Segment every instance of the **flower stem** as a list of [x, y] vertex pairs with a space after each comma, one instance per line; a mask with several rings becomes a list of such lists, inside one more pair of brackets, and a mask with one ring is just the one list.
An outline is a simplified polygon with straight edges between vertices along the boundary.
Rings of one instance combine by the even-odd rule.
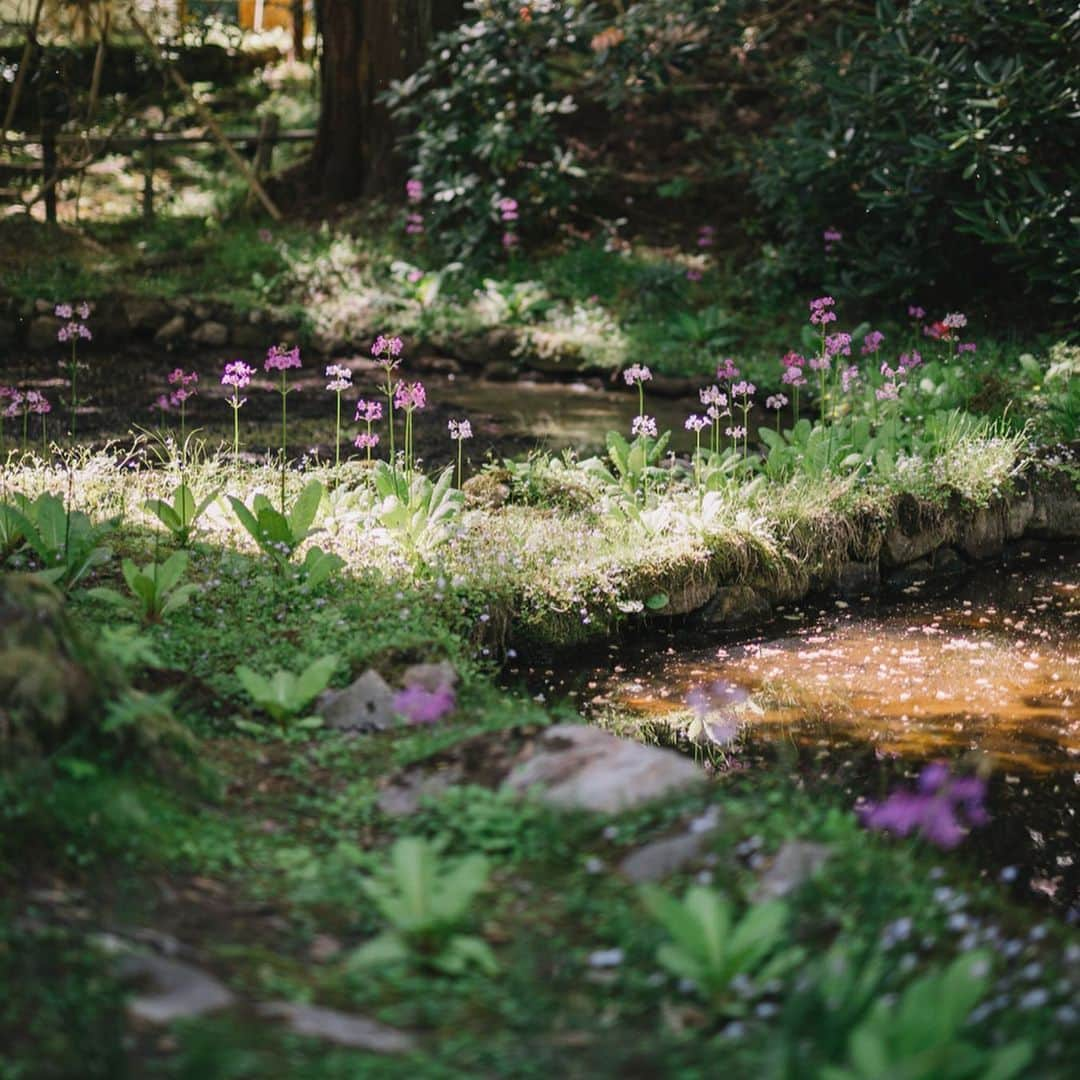
[[285, 470], [287, 450], [287, 435], [286, 404], [287, 390], [285, 369], [282, 369], [281, 375], [282, 421], [282, 447], [280, 473], [280, 493], [281, 513], [285, 516]]

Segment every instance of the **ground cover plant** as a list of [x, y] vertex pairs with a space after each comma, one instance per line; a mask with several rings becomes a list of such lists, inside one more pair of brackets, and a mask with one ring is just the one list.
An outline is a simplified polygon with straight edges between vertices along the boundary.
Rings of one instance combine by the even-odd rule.
[[[0, 227], [0, 981], [0, 1077], [579, 1077], [1066, 1078], [1080, 1068], [1080, 897], [1074, 838], [1075, 546], [1080, 537], [1080, 354], [1067, 307], [1075, 293], [1068, 222], [1072, 98], [1064, 61], [1077, 29], [1061, 5], [823, 4], [464, 2], [399, 16], [366, 54], [378, 95], [339, 78], [350, 5], [320, 0], [318, 20], [267, 36], [164, 11], [146, 43], [120, 13], [49, 14], [30, 38], [35, 93], [14, 101], [24, 45], [0, 46], [0, 110], [13, 133], [47, 122], [80, 139], [85, 166], [62, 140], [56, 226], [24, 182], [41, 171], [32, 146], [0, 137], [0, 181], [22, 187]], [[109, 149], [123, 133], [204, 131], [206, 111], [228, 130], [267, 116], [318, 132], [252, 155], [262, 196], [223, 148]], [[927, 616], [910, 605], [996, 567], [1032, 580], [1031, 604], [1013, 609], [993, 590]], [[1015, 696], [1024, 726], [1003, 751], [983, 733], [1014, 722], [984, 703], [997, 691]], [[970, 684], [920, 665], [919, 638], [971, 663]], [[865, 619], [874, 644], [852, 659], [826, 617]], [[94, 51], [67, 36], [100, 36], [112, 59], [92, 82]], [[769, 659], [766, 675], [736, 681], [732, 657]], [[854, 735], [839, 722], [834, 692], [867, 719]], [[875, 709], [876, 692], [896, 697], [893, 729]], [[545, 409], [578, 416], [565, 439]], [[150, 186], [156, 215], [130, 216]], [[344, 160], [334, 137], [355, 124]]]

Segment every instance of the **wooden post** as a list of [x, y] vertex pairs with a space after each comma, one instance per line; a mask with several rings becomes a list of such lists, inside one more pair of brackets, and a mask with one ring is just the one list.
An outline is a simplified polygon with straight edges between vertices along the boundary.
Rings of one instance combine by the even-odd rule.
[[147, 133], [143, 145], [143, 156], [144, 178], [142, 201], [142, 212], [144, 220], [148, 222], [152, 221], [154, 217], [153, 197], [154, 143], [151, 133]]
[[55, 126], [51, 119], [45, 119], [42, 125], [42, 175], [44, 195], [46, 221], [51, 224], [55, 224], [57, 220], [57, 198], [56, 194], [57, 180], [57, 174], [56, 135]]
[[257, 137], [253, 168], [255, 174], [261, 181], [270, 171], [273, 154], [279, 131], [280, 120], [277, 114], [269, 113], [262, 117]]

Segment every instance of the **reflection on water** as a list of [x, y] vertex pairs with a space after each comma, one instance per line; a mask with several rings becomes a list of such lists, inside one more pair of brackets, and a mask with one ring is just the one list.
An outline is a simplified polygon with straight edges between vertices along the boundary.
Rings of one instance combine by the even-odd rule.
[[721, 643], [683, 633], [617, 652], [617, 663], [594, 669], [578, 690], [587, 712], [616, 709], [684, 730], [694, 719], [686, 697], [701, 686], [728, 683], [747, 691], [751, 708], [742, 708], [744, 764], [785, 756], [802, 776], [843, 784], [845, 792], [877, 798], [915, 772], [919, 762], [945, 757], [993, 768], [989, 806], [995, 822], [971, 839], [987, 872], [1005, 875], [1069, 908], [1080, 900], [1077, 810], [1080, 806], [1080, 569], [1075, 548], [1038, 556], [1024, 552], [1007, 568], [986, 568], [949, 596], [861, 608], [834, 601], [784, 610], [767, 635]]

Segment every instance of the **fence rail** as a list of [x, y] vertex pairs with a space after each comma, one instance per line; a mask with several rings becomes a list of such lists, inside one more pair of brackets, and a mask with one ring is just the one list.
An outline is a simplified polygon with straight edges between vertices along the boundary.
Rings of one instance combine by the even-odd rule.
[[[156, 166], [155, 149], [173, 146], [209, 144], [220, 145], [220, 140], [209, 133], [144, 132], [138, 135], [84, 135], [68, 132], [54, 132], [47, 128], [36, 136], [6, 137], [4, 145], [13, 148], [41, 147], [41, 162], [0, 164], [0, 179], [28, 179], [34, 176], [41, 178], [46, 220], [55, 224], [57, 214], [56, 187], [59, 179], [82, 172], [82, 167], [64, 166], [58, 163], [57, 148], [81, 146], [95, 158], [107, 150], [140, 152], [143, 181], [142, 215], [148, 220], [154, 218], [154, 198], [153, 175]], [[280, 143], [313, 142], [316, 134], [314, 129], [279, 129], [277, 116], [270, 114], [264, 117], [258, 130], [222, 133], [232, 147], [253, 151], [256, 175], [263, 176], [270, 172], [274, 147]]]

